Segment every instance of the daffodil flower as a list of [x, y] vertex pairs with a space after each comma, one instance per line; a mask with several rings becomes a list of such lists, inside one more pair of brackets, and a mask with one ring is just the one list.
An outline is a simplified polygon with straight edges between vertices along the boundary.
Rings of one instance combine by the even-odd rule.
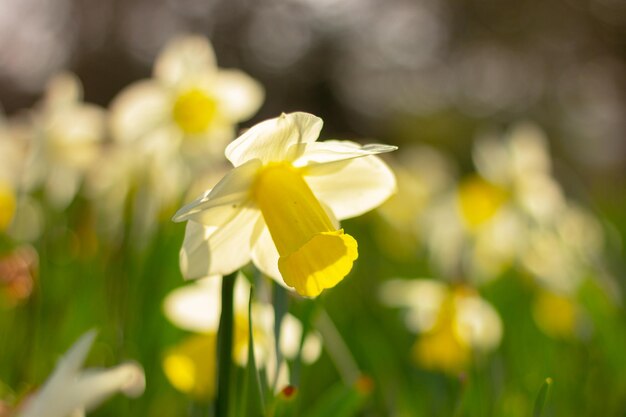
[[83, 178], [99, 154], [101, 145], [104, 139], [106, 114], [102, 107], [82, 102], [83, 96], [82, 85], [76, 76], [70, 73], [64, 73], [56, 76], [49, 82], [43, 102], [33, 111], [29, 134], [30, 155], [23, 171], [23, 180], [25, 188], [32, 190], [42, 187], [49, 201], [58, 208], [65, 208], [72, 200], [80, 188]]
[[444, 283], [426, 279], [416, 279], [414, 280], [392, 280], [385, 282], [381, 288], [381, 299], [386, 305], [407, 308], [406, 323], [408, 329], [420, 335], [413, 348], [413, 356], [417, 363], [424, 368], [454, 373], [465, 369], [472, 357], [472, 352], [490, 352], [499, 346], [502, 336], [502, 322], [496, 310], [469, 287], [449, 287]]
[[337, 284], [349, 273], [358, 254], [356, 240], [341, 229], [337, 220], [357, 216], [379, 205], [393, 193], [395, 186], [394, 174], [375, 154], [393, 151], [396, 147], [378, 144], [361, 146], [349, 141], [315, 142], [322, 127], [322, 119], [307, 113], [291, 113], [263, 122], [251, 128], [227, 147], [225, 154], [235, 167], [216, 186], [176, 213], [174, 221], [189, 220], [180, 257], [182, 271], [186, 278], [197, 278], [209, 275], [226, 275], [242, 267], [251, 260], [261, 271], [294, 289], [303, 296], [314, 297]]
[[117, 96], [111, 106], [111, 129], [114, 140], [122, 145], [148, 141], [153, 146], [165, 138], [166, 142], [175, 144], [187, 159], [206, 162], [206, 158], [215, 155], [221, 155], [225, 146], [235, 135], [235, 125], [253, 115], [261, 105], [264, 95], [262, 86], [243, 72], [232, 69], [218, 69], [213, 49], [208, 40], [201, 36], [183, 36], [170, 41], [156, 60], [152, 78], [134, 83]]
[[90, 369], [81, 371], [81, 367], [95, 338], [95, 332], [91, 331], [82, 336], [59, 362], [54, 372], [39, 391], [29, 398], [21, 411], [17, 413], [17, 417], [65, 417], [77, 415], [84, 415], [83, 413], [94, 408], [107, 398], [117, 392], [122, 392], [128, 396], [135, 397], [143, 393], [145, 386], [145, 379], [143, 369], [135, 363], [128, 363], [107, 369]]
[[[217, 276], [202, 279], [173, 291], [164, 300], [164, 314], [176, 326], [195, 333], [166, 351], [163, 363], [164, 370], [168, 379], [175, 388], [198, 399], [205, 399], [213, 397], [215, 393], [215, 386], [217, 333], [221, 309], [220, 291], [222, 278]], [[290, 314], [283, 316], [279, 335], [278, 346], [275, 346], [274, 319], [274, 311], [271, 303], [255, 300], [252, 304], [252, 317], [253, 350], [257, 367], [266, 370], [269, 385], [281, 389], [290, 383], [287, 365], [284, 361], [279, 366], [277, 375], [277, 350], [283, 359], [292, 360], [297, 356], [302, 338], [303, 327], [299, 320]], [[238, 366], [246, 367], [248, 361], [249, 335], [248, 306], [250, 286], [244, 277], [240, 276], [235, 283], [234, 294], [234, 303], [233, 360]], [[318, 359], [321, 352], [321, 337], [316, 331], [310, 331], [305, 336], [301, 356], [304, 363], [311, 363]]]

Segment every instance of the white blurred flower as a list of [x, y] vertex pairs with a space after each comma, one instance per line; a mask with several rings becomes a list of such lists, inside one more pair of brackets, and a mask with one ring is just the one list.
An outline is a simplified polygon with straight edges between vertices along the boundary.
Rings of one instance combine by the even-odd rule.
[[110, 396], [117, 392], [121, 392], [130, 397], [137, 397], [143, 393], [145, 386], [145, 379], [143, 370], [137, 363], [128, 363], [107, 369], [80, 369], [96, 336], [96, 332], [92, 331], [82, 336], [59, 362], [53, 373], [40, 390], [27, 400], [23, 408], [18, 412], [17, 417], [67, 417], [81, 415], [96, 407]]
[[23, 172], [25, 186], [29, 191], [42, 187], [49, 202], [58, 208], [64, 208], [70, 203], [80, 188], [84, 176], [98, 156], [105, 134], [105, 111], [100, 107], [82, 102], [82, 87], [77, 77], [69, 73], [63, 73], [53, 78], [48, 85], [44, 99], [33, 111], [30, 129], [31, 140], [29, 160]]
[[206, 38], [199, 36], [183, 36], [170, 42], [156, 60], [152, 79], [137, 82], [121, 92], [111, 105], [111, 130], [115, 141], [126, 144], [145, 142], [144, 146], [157, 146], [154, 141], [166, 146], [174, 145], [174, 152], [183, 152], [186, 160], [206, 164], [207, 158], [221, 157], [224, 147], [234, 137], [236, 124], [252, 116], [262, 104], [264, 93], [260, 85], [241, 71], [218, 69], [213, 49]]
[[385, 282], [381, 287], [380, 297], [383, 303], [389, 306], [407, 308], [406, 317], [407, 329], [420, 335], [413, 348], [413, 356], [419, 365], [429, 369], [456, 372], [466, 368], [471, 359], [472, 352], [491, 352], [499, 346], [502, 337], [503, 327], [497, 311], [471, 288], [462, 286], [452, 287], [441, 282], [425, 279], [415, 279], [413, 280], [393, 280]]
[[438, 196], [450, 188], [454, 180], [455, 173], [451, 162], [444, 155], [433, 148], [422, 146], [411, 146], [389, 156], [387, 160], [396, 177], [397, 183], [397, 192], [376, 209], [384, 221], [376, 230], [375, 237], [379, 242], [380, 249], [386, 251], [388, 255], [397, 258], [413, 259], [417, 250], [418, 245], [423, 237], [423, 226], [419, 219]]
[[213, 49], [207, 39], [199, 36], [188, 36], [175, 39], [168, 44], [155, 62], [153, 78], [135, 83], [124, 90], [114, 99], [110, 109], [109, 125], [113, 141], [89, 174], [89, 195], [99, 202], [97, 206], [108, 234], [118, 234], [125, 211], [132, 216], [134, 241], [145, 242], [160, 219], [170, 217], [188, 189], [192, 180], [210, 169], [221, 171], [224, 147], [234, 137], [237, 123], [252, 116], [261, 105], [264, 95], [262, 87], [255, 81], [240, 71], [217, 69]]
[[[168, 351], [163, 362], [166, 375], [172, 384], [178, 389], [200, 398], [210, 397], [214, 394], [215, 352], [216, 337], [221, 311], [221, 288], [222, 278], [218, 276], [211, 276], [172, 291], [166, 298], [163, 305], [165, 316], [178, 327], [196, 333]], [[265, 369], [271, 386], [276, 378], [276, 352], [274, 325], [274, 310], [270, 303], [254, 301], [252, 305], [252, 327], [255, 361], [258, 368]], [[233, 359], [239, 366], [246, 367], [248, 360], [249, 336], [248, 307], [250, 286], [244, 276], [238, 276], [234, 291], [234, 324]], [[303, 329], [301, 322], [289, 313], [282, 318], [278, 344], [283, 359], [294, 360], [299, 352]], [[302, 360], [306, 363], [311, 363], [317, 360], [321, 353], [321, 337], [317, 332], [311, 331], [306, 335], [302, 349]], [[276, 388], [281, 389], [289, 383], [289, 376], [287, 364], [281, 363]]]
[[474, 146], [473, 155], [475, 165], [480, 175], [488, 181], [506, 190], [515, 203], [534, 219], [540, 222], [550, 221], [564, 208], [565, 201], [561, 188], [553, 178], [551, 172], [551, 163], [547, 141], [542, 130], [536, 125], [526, 122], [514, 126], [508, 135], [501, 139], [494, 137], [485, 137], [478, 140]]
[[530, 232], [528, 245], [520, 255], [520, 261], [523, 267], [531, 273], [543, 287], [550, 291], [569, 296], [575, 294], [581, 283], [602, 265], [603, 259], [602, 252], [604, 245], [604, 235], [602, 227], [596, 218], [592, 214], [570, 203], [551, 225], [535, 229]]
[[356, 241], [340, 229], [337, 220], [361, 215], [385, 201], [395, 191], [395, 179], [390, 169], [375, 155], [397, 149], [386, 145], [361, 145], [346, 141], [316, 142], [322, 126], [322, 119], [306, 113], [291, 113], [257, 124], [229, 145], [225, 156], [236, 166], [212, 189], [207, 191], [195, 201], [179, 210], [173, 220], [178, 221], [189, 220], [181, 253], [181, 268], [185, 277], [194, 278], [217, 274], [226, 275], [240, 268], [252, 260], [259, 269], [282, 284], [294, 288], [301, 295], [312, 297], [319, 295], [324, 289], [333, 287], [349, 273], [358, 254]]
[[24, 193], [24, 176], [32, 146], [32, 138], [30, 125], [22, 118], [11, 118], [7, 119], [0, 112], [0, 231], [8, 234], [15, 240], [20, 242], [33, 241], [39, 236], [42, 228], [42, 219], [41, 210], [38, 203]]
[[465, 177], [456, 188], [441, 196], [426, 212], [422, 219], [427, 238], [427, 243], [432, 259], [444, 275], [451, 276], [462, 274], [479, 283], [492, 279], [517, 262], [522, 254], [532, 245], [530, 232], [547, 227], [556, 222], [566, 209], [567, 202], [559, 185], [551, 174], [551, 164], [545, 137], [538, 127], [529, 123], [523, 123], [513, 127], [504, 138], [484, 137], [475, 142], [473, 153], [477, 174]]

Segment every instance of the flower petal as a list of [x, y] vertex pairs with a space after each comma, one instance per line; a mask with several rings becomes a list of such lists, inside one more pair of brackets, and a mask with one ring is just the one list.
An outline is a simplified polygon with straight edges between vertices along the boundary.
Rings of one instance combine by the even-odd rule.
[[216, 331], [218, 327], [220, 312], [220, 289], [222, 280], [220, 276], [211, 276], [197, 281], [191, 284], [176, 289], [169, 293], [166, 297], [163, 304], [163, 309], [166, 317], [174, 324], [180, 328], [194, 332], [203, 332]]
[[297, 167], [307, 167], [318, 164], [324, 164], [352, 159], [370, 155], [385, 153], [397, 150], [396, 146], [381, 144], [373, 144], [361, 145], [357, 143], [349, 141], [327, 140], [329, 141], [308, 143], [303, 153], [292, 164]]
[[70, 72], [63, 72], [56, 75], [50, 80], [46, 86], [46, 90], [44, 100], [44, 105], [51, 110], [65, 106], [70, 106], [82, 100], [83, 98], [83, 87], [78, 77], [74, 74]]
[[203, 72], [212, 71], [216, 71], [216, 58], [212, 47], [208, 40], [201, 36], [183, 36], [175, 39], [169, 42], [166, 47], [156, 60], [154, 68], [154, 77], [168, 84], [176, 84], [188, 78]]
[[263, 222], [263, 229], [259, 236], [259, 237], [252, 249], [251, 257], [254, 264], [263, 274], [271, 278], [286, 289], [293, 290], [293, 289], [287, 286], [283, 280], [278, 268], [279, 255], [268, 229]]
[[223, 275], [229, 274], [245, 265], [250, 259], [251, 249], [258, 237], [255, 226], [261, 213], [256, 209], [248, 206], [232, 208], [230, 215], [223, 224], [214, 226], [205, 226], [192, 220], [188, 222], [180, 255], [180, 263], [183, 276], [188, 279], [194, 279], [216, 274]]
[[338, 219], [351, 218], [362, 214], [380, 205], [395, 192], [396, 188], [395, 176], [389, 167], [379, 158], [375, 156], [366, 156], [359, 158], [346, 160], [334, 163], [307, 167], [305, 179], [317, 198], [329, 207]]
[[264, 99], [264, 91], [261, 85], [243, 72], [236, 70], [220, 70], [216, 75], [212, 93], [218, 100], [221, 115], [232, 121], [237, 121], [244, 120], [252, 116], [260, 107]]
[[114, 100], [110, 108], [110, 127], [112, 136], [115, 141], [125, 143], [136, 141], [160, 126], [163, 122], [171, 119], [171, 108], [173, 104], [166, 90], [160, 85], [153, 81], [141, 81], [130, 86], [121, 92]]
[[[279, 254], [277, 250], [274, 242], [262, 216], [261, 215], [257, 227], [260, 231], [258, 239], [252, 249], [252, 261], [257, 268], [265, 275], [271, 278], [277, 283], [290, 291], [294, 291], [294, 289], [286, 284], [283, 279], [278, 267]], [[329, 207], [322, 202], [322, 206], [328, 215], [330, 220], [334, 227], [338, 229], [340, 227], [339, 222]]]
[[380, 289], [380, 298], [383, 304], [394, 307], [404, 307], [409, 309], [405, 318], [407, 326], [410, 330], [417, 333], [427, 331], [431, 329], [435, 326], [443, 301], [449, 296], [449, 289], [441, 282], [429, 279], [414, 279], [410, 280], [400, 279], [395, 279], [384, 282]]
[[80, 338], [59, 362], [52, 375], [43, 386], [27, 403], [19, 416], [26, 417], [37, 417], [45, 415], [51, 417], [65, 417], [77, 411], [83, 411], [91, 409], [116, 392], [120, 391], [130, 396], [137, 396], [143, 392], [145, 385], [144, 373], [139, 365], [132, 363], [124, 364], [108, 369], [88, 369], [81, 372], [80, 368], [95, 338], [95, 331], [90, 331]]
[[234, 165], [238, 166], [252, 159], [259, 159], [264, 163], [276, 161], [292, 161], [299, 157], [303, 150], [303, 144], [314, 142], [318, 137], [323, 124], [322, 119], [307, 113], [297, 112], [288, 114], [283, 114], [277, 118], [264, 121], [252, 127], [234, 141], [226, 148], [225, 155]]
[[142, 394], [145, 388], [145, 378], [143, 369], [137, 363], [125, 363], [109, 369], [90, 370], [89, 372], [84, 372], [76, 382], [76, 386], [71, 391], [71, 397], [76, 404], [87, 410], [91, 410], [100, 404], [108, 397], [118, 392], [122, 392], [126, 395], [132, 397], [136, 397]]
[[215, 211], [210, 209], [226, 206], [233, 208], [239, 206], [248, 199], [250, 190], [255, 174], [262, 164], [257, 160], [252, 160], [235, 168], [226, 174], [220, 182], [212, 189], [207, 191], [201, 196], [191, 203], [183, 207], [174, 215], [173, 220], [177, 222], [188, 220], [193, 220], [206, 225], [214, 225], [222, 222], [221, 217]]

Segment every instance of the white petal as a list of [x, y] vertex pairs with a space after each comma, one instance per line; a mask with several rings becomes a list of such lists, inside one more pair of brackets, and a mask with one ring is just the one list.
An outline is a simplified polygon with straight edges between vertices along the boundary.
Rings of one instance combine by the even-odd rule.
[[[216, 332], [218, 328], [221, 311], [221, 287], [223, 278], [218, 275], [204, 278], [174, 290], [167, 295], [163, 304], [164, 314], [173, 324], [185, 330], [201, 333]], [[234, 311], [247, 315], [250, 285], [245, 277], [240, 274], [237, 278], [234, 291]]]
[[549, 174], [551, 167], [551, 163], [548, 146], [548, 141], [544, 133], [539, 127], [529, 122], [516, 125], [514, 129], [510, 134], [509, 143], [515, 171], [518, 178], [530, 172], [536, 173]]
[[285, 288], [293, 292], [293, 288], [287, 286], [283, 280], [278, 267], [278, 263], [279, 255], [269, 232], [263, 221], [263, 229], [252, 251], [252, 260], [255, 266], [265, 275], [271, 278], [276, 282]]
[[77, 193], [80, 186], [81, 178], [79, 173], [69, 167], [57, 164], [50, 171], [46, 179], [45, 189], [46, 197], [55, 208], [64, 209], [69, 205]]
[[343, 219], [358, 216], [380, 205], [395, 192], [396, 188], [395, 176], [389, 167], [379, 158], [375, 156], [367, 156], [359, 158], [352, 159], [331, 164], [307, 167], [305, 179], [318, 199], [329, 207], [338, 219]]
[[286, 314], [283, 318], [281, 324], [279, 346], [280, 350], [284, 357], [291, 360], [295, 358], [299, 351], [302, 334], [302, 325], [300, 321], [290, 314]]
[[216, 274], [223, 275], [229, 274], [245, 265], [250, 259], [251, 250], [258, 236], [255, 227], [261, 213], [257, 209], [246, 206], [232, 210], [231, 216], [224, 224], [217, 226], [206, 226], [192, 221], [188, 222], [180, 255], [180, 263], [183, 276], [188, 279], [194, 279]]
[[165, 315], [171, 322], [180, 328], [194, 332], [203, 332], [216, 331], [219, 323], [221, 299], [220, 299], [222, 278], [219, 276], [212, 276], [197, 281], [191, 284], [175, 289], [167, 295], [164, 301], [163, 307]]
[[398, 279], [385, 282], [381, 287], [380, 297], [382, 302], [387, 305], [397, 307], [405, 307], [410, 309], [406, 318], [408, 329], [415, 332], [422, 332], [427, 331], [435, 325], [442, 303], [448, 295], [448, 288], [443, 283], [427, 279], [405, 280]]
[[89, 167], [98, 155], [99, 147], [105, 136], [105, 128], [106, 114], [103, 108], [93, 105], [84, 104], [59, 111], [51, 115], [46, 122], [47, 140], [49, 146], [58, 151], [54, 158], [70, 166], [82, 169]]
[[81, 82], [75, 74], [68, 72], [63, 72], [53, 77], [47, 84], [44, 102], [47, 107], [53, 110], [56, 108], [63, 106], [72, 105], [82, 100], [83, 96], [83, 88]]
[[347, 141], [327, 140], [329, 141], [308, 143], [302, 155], [297, 158], [293, 163], [294, 166], [301, 167], [319, 164], [324, 164], [352, 159], [370, 155], [385, 153], [397, 150], [396, 146], [381, 144], [373, 144], [361, 145], [355, 142]]
[[90, 331], [81, 337], [59, 361], [54, 371], [43, 386], [28, 403], [20, 415], [20, 417], [39, 417], [44, 415], [52, 417], [64, 417], [80, 407], [80, 404], [73, 401], [69, 402], [67, 400], [68, 394], [63, 395], [67, 390], [67, 386], [73, 383], [92, 345], [96, 335], [96, 331]]
[[299, 157], [303, 150], [303, 144], [316, 141], [323, 124], [322, 119], [307, 113], [298, 112], [287, 114], [283, 114], [277, 118], [267, 120], [256, 125], [249, 129], [226, 148], [225, 156], [237, 167], [245, 162], [254, 159], [259, 159], [264, 163], [276, 161], [292, 161]]
[[118, 392], [122, 392], [128, 396], [132, 397], [136, 397], [142, 394], [145, 388], [145, 378], [143, 370], [140, 366], [134, 363], [126, 363], [113, 368], [107, 369], [89, 370], [85, 371], [75, 383], [75, 387], [69, 395], [75, 403], [86, 410], [90, 410], [97, 406], [108, 397]]
[[65, 355], [60, 359], [54, 372], [49, 380], [49, 384], [60, 375], [66, 376], [69, 375], [73, 375], [77, 373], [81, 367], [94, 341], [97, 333], [94, 329], [86, 333], [79, 338]]
[[302, 358], [303, 362], [307, 364], [311, 364], [315, 362], [320, 357], [322, 350], [322, 339], [320, 333], [316, 331], [310, 331], [306, 336], [302, 348]]
[[21, 417], [66, 417], [70, 415], [77, 415], [75, 411], [89, 410], [114, 393], [120, 391], [130, 396], [136, 396], [142, 394], [145, 387], [145, 377], [141, 367], [133, 363], [125, 364], [109, 369], [89, 369], [81, 372], [80, 368], [95, 338], [95, 332], [91, 331], [80, 338], [58, 364], [53, 374], [39, 391], [27, 402], [26, 406], [20, 414]]
[[173, 103], [166, 89], [154, 81], [140, 81], [123, 90], [113, 101], [110, 108], [110, 128], [113, 139], [118, 142], [132, 142], [140, 139], [166, 122], [171, 119], [171, 110]]
[[248, 198], [250, 193], [250, 189], [256, 173], [262, 164], [257, 160], [252, 160], [235, 168], [225, 175], [223, 179], [212, 189], [206, 192], [196, 200], [180, 209], [174, 216], [173, 220], [177, 222], [188, 220], [190, 219], [208, 225], [214, 225], [220, 223], [219, 216], [214, 219], [211, 218], [213, 214], [209, 209], [225, 206], [235, 208], [242, 205]]
[[456, 299], [456, 329], [460, 337], [472, 347], [486, 351], [494, 350], [500, 343], [502, 336], [502, 322], [497, 312], [491, 304], [479, 297], [475, 297], [467, 296]]
[[512, 179], [511, 175], [513, 170], [512, 163], [509, 151], [504, 143], [496, 137], [486, 137], [476, 141], [472, 150], [472, 157], [477, 170], [481, 176], [494, 183], [499, 184], [509, 184]]
[[260, 107], [264, 99], [264, 91], [261, 85], [243, 72], [236, 70], [220, 70], [216, 77], [212, 93], [218, 100], [221, 114], [231, 121], [239, 121], [247, 119], [253, 115]]
[[164, 49], [155, 62], [154, 73], [155, 78], [172, 85], [183, 81], [187, 78], [192, 77], [204, 72], [216, 71], [216, 61], [214, 52], [212, 46], [206, 38], [201, 36], [186, 36], [177, 38], [169, 42]]

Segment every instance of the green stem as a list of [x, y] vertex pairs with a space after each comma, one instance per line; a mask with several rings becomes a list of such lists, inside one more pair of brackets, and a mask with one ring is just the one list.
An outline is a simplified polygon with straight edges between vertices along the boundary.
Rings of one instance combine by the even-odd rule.
[[237, 277], [238, 270], [222, 278], [221, 299], [221, 312], [217, 337], [217, 379], [216, 383], [217, 391], [215, 407], [215, 415], [221, 417], [229, 417], [229, 407], [230, 391], [232, 368], [233, 325], [234, 319], [233, 300], [235, 281]]
[[271, 381], [271, 389], [273, 393], [276, 389], [280, 367], [283, 359], [280, 347], [280, 341], [281, 327], [283, 319], [288, 310], [288, 304], [289, 300], [287, 291], [283, 287], [276, 283], [272, 283], [273, 290], [272, 299], [274, 307], [274, 325], [275, 333], [274, 331], [275, 340], [274, 340], [276, 348], [276, 356], [275, 376], [273, 381]]
[[315, 324], [318, 330], [321, 334], [324, 341], [325, 347], [331, 359], [334, 363], [340, 375], [345, 382], [350, 385], [354, 384], [358, 379], [361, 374], [358, 365], [355, 360], [337, 328], [328, 314], [324, 309], [320, 309]]

